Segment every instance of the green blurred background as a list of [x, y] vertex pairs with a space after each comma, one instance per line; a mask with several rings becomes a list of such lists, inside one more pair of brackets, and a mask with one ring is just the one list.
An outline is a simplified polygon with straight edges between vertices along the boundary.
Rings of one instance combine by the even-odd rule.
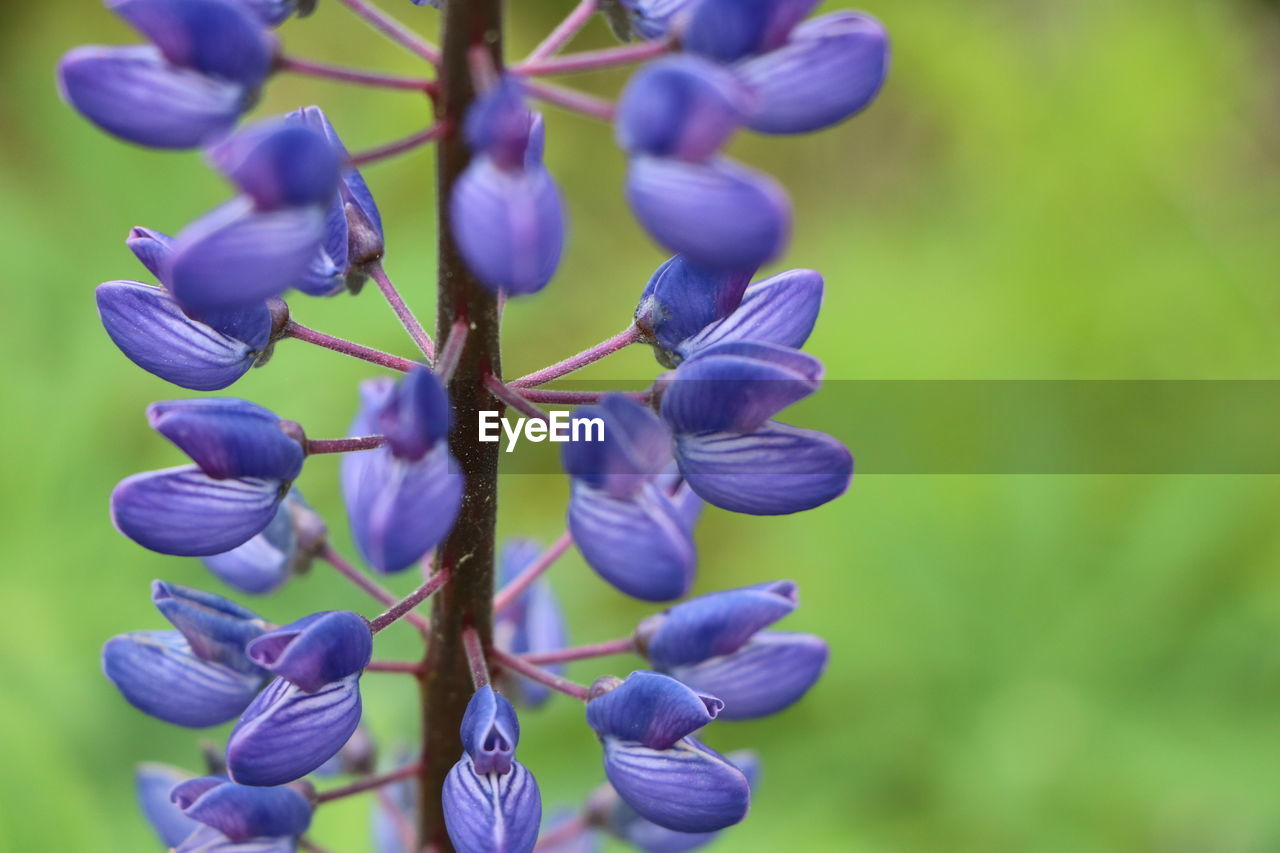
[[[766, 765], [753, 816], [720, 844], [733, 851], [1270, 851], [1280, 849], [1280, 485], [1275, 477], [866, 476], [839, 502], [803, 516], [762, 520], [709, 511], [699, 532], [701, 591], [784, 576], [800, 581], [804, 605], [785, 627], [822, 633], [833, 645], [828, 676], [802, 704], [772, 721], [715, 726], [709, 740], [720, 749], [758, 748]], [[785, 264], [818, 268], [828, 277], [827, 306], [811, 345], [833, 379], [1280, 379], [1280, 74], [1277, 6], [1243, 0], [873, 0], [896, 40], [892, 80], [877, 107], [848, 125], [807, 139], [740, 139], [735, 153], [782, 178], [797, 201], [796, 237]], [[101, 136], [56, 100], [51, 74], [58, 55], [77, 43], [132, 41], [128, 31], [93, 1], [0, 4], [3, 286], [0, 290], [4, 395], [0, 587], [0, 851], [148, 851], [156, 846], [132, 804], [131, 765], [144, 758], [196, 766], [195, 736], [134, 713], [98, 673], [98, 647], [112, 633], [162, 625], [146, 594], [152, 577], [219, 588], [197, 562], [149, 554], [115, 534], [105, 500], [119, 478], [176, 462], [176, 451], [144, 427], [143, 406], [176, 392], [128, 363], [100, 331], [91, 295], [98, 281], [141, 275], [121, 240], [135, 223], [173, 231], [227, 195], [197, 155], [141, 152]], [[508, 373], [530, 370], [621, 328], [659, 254], [628, 216], [618, 192], [624, 164], [607, 128], [550, 109], [550, 166], [568, 195], [574, 233], [555, 285], [507, 310]], [[329, 436], [342, 433], [364, 365], [288, 342], [233, 390]], [[433, 254], [431, 159], [420, 154], [366, 170], [389, 224], [388, 268], [414, 306], [430, 313]], [[353, 149], [421, 128], [428, 117], [414, 97], [282, 77], [268, 88], [263, 113], [321, 102]], [[548, 806], [576, 801], [602, 778], [597, 751], [573, 703], [526, 715], [521, 757], [538, 774]], [[285, 25], [283, 40], [298, 55], [411, 73], [415, 62], [368, 34], [339, 4], [324, 0], [315, 18]], [[647, 611], [605, 588], [575, 556], [553, 574], [579, 642], [606, 639]], [[406, 341], [374, 291], [358, 299], [294, 300], [297, 317], [321, 329], [408, 354]], [[502, 533], [551, 539], [562, 527], [560, 478], [512, 475], [503, 482]], [[274, 598], [251, 603], [272, 620], [362, 601], [321, 566]], [[391, 675], [365, 679], [373, 731], [389, 749], [413, 728], [414, 696]], [[315, 836], [337, 851], [367, 850], [367, 797], [323, 809]], [[513, 1], [511, 55], [530, 47], [571, 5], [569, 0]], [[312, 461], [300, 482], [350, 553], [331, 459]], [[655, 366], [636, 350], [594, 376], [647, 377]], [[434, 12], [387, 0], [395, 12], [430, 29]], [[412, 654], [409, 632], [388, 638], [387, 657]], [[581, 82], [604, 92], [618, 80], [602, 74]], [[601, 669], [584, 663], [572, 673], [587, 680]], [[609, 42], [598, 24], [583, 44]]]

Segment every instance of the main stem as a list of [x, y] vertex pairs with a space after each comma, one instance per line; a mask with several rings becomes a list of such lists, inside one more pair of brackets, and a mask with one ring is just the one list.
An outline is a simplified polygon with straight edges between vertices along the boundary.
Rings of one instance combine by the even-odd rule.
[[440, 350], [446, 346], [448, 333], [460, 319], [471, 329], [447, 387], [456, 413], [449, 446], [466, 481], [466, 491], [455, 526], [439, 552], [437, 570], [449, 571], [451, 579], [434, 597], [430, 640], [422, 680], [423, 722], [423, 758], [420, 776], [419, 843], [443, 851], [452, 851], [442, 818], [441, 793], [447, 772], [460, 756], [459, 726], [473, 689], [462, 633], [471, 627], [484, 647], [491, 645], [497, 486], [498, 443], [479, 443], [476, 428], [479, 410], [501, 408], [484, 387], [485, 376], [500, 376], [499, 311], [496, 299], [476, 281], [461, 258], [447, 214], [449, 196], [471, 157], [458, 130], [475, 95], [467, 53], [475, 46], [484, 46], [492, 56], [494, 68], [501, 68], [501, 0], [445, 0], [443, 12], [443, 50], [436, 120], [448, 129], [438, 145], [437, 218], [439, 245], [437, 326]]

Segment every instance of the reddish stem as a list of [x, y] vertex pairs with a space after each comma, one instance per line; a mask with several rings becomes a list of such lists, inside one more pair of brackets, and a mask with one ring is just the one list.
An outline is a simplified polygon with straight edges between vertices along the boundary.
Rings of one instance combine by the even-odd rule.
[[493, 608], [495, 614], [500, 613], [508, 607], [562, 556], [572, 544], [572, 536], [567, 530], [533, 562], [515, 578], [504, 586], [500, 592], [494, 597]]
[[573, 839], [588, 830], [589, 824], [585, 816], [579, 815], [543, 835], [536, 844], [535, 850], [549, 848], [560, 845]]
[[374, 660], [365, 666], [364, 672], [373, 672], [411, 674], [418, 675], [422, 673], [422, 666], [420, 661], [382, 661]]
[[626, 637], [614, 640], [540, 653], [532, 653], [521, 655], [522, 659], [528, 663], [538, 665], [567, 662], [637, 652], [635, 637]]
[[435, 370], [442, 383], [448, 383], [456, 370], [470, 331], [469, 324], [463, 319], [458, 319], [450, 328], [449, 333], [441, 348], [435, 366]]
[[407, 372], [415, 366], [414, 362], [393, 355], [310, 329], [290, 320], [283, 330], [283, 336], [296, 339], [358, 359], [401, 372]]
[[484, 652], [480, 639], [474, 628], [467, 627], [462, 634], [462, 640], [469, 666], [473, 686], [477, 691], [490, 683], [489, 671]]
[[526, 92], [533, 97], [548, 103], [594, 118], [607, 122], [612, 122], [615, 114], [615, 105], [610, 101], [579, 91], [536, 80], [525, 80], [523, 85]]
[[587, 688], [578, 684], [495, 648], [490, 650], [490, 656], [499, 666], [564, 694], [585, 702], [589, 694]]
[[349, 162], [354, 166], [361, 166], [380, 161], [414, 150], [437, 140], [446, 133], [446, 125], [438, 123], [422, 131], [417, 132], [401, 139], [351, 155]]
[[438, 64], [440, 60], [440, 50], [420, 37], [409, 28], [375, 6], [365, 0], [339, 0], [370, 25], [413, 53], [433, 64]]
[[[346, 560], [333, 549], [331, 545], [326, 544], [320, 553], [320, 557], [373, 598], [386, 606], [396, 604], [397, 597]], [[428, 631], [430, 626], [426, 619], [418, 614], [410, 613], [405, 619], [423, 632]]]
[[507, 385], [512, 388], [532, 388], [574, 372], [622, 349], [640, 340], [641, 332], [635, 325], [606, 340], [575, 355], [542, 369], [511, 381]]
[[278, 70], [324, 79], [364, 86], [424, 92], [428, 91], [434, 86], [433, 81], [421, 78], [363, 70], [314, 61], [291, 56], [284, 56], [278, 62]]
[[436, 592], [448, 582], [450, 575], [448, 569], [442, 568], [425, 581], [416, 589], [403, 599], [393, 605], [385, 612], [370, 622], [370, 631], [375, 634], [402, 618], [408, 616], [420, 604]]
[[487, 376], [484, 381], [485, 387], [499, 400], [508, 406], [531, 418], [545, 422], [549, 422], [549, 415], [524, 398], [515, 390], [503, 384], [502, 381], [492, 376]]
[[575, 53], [522, 64], [514, 69], [518, 73], [532, 77], [595, 71], [642, 62], [669, 52], [673, 45], [667, 41], [645, 41], [635, 44], [598, 50]]
[[308, 439], [306, 443], [306, 453], [310, 455], [332, 453], [341, 453], [374, 449], [383, 445], [387, 441], [384, 435], [322, 440]]
[[414, 776], [421, 770], [421, 763], [416, 762], [391, 772], [365, 778], [351, 784], [321, 792], [317, 795], [316, 802], [320, 804], [353, 795], [377, 789]]
[[416, 831], [402, 808], [387, 792], [384, 787], [376, 792], [381, 807], [391, 818], [395, 825], [395, 829], [403, 847], [407, 852], [419, 849], [416, 838]]
[[629, 397], [641, 402], [647, 402], [650, 397], [650, 391], [636, 392], [610, 391], [597, 392], [591, 391], [575, 391], [544, 389], [532, 389], [520, 388], [519, 393], [526, 399], [535, 403], [569, 405], [589, 404], [598, 402], [608, 394], [613, 393]]
[[371, 275], [403, 326], [427, 359], [432, 360], [435, 356], [434, 343], [418, 319], [408, 307], [400, 293], [387, 275], [381, 263], [375, 263], [370, 270]]
[[598, 9], [598, 0], [582, 0], [576, 8], [531, 52], [524, 62], [533, 63], [547, 58], [555, 54], [572, 40], [577, 33], [587, 24]]

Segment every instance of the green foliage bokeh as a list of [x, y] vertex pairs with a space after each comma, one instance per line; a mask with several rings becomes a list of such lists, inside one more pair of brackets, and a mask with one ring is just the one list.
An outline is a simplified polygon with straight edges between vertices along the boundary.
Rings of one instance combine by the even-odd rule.
[[[822, 633], [833, 645], [828, 677], [801, 705], [774, 720], [714, 727], [717, 748], [755, 747], [765, 759], [762, 786], [748, 825], [725, 836], [722, 849], [740, 851], [1266, 851], [1280, 848], [1280, 582], [1280, 482], [1269, 476], [884, 476], [861, 477], [844, 500], [804, 516], [765, 520], [709, 512], [699, 532], [701, 591], [784, 576], [800, 581], [803, 606], [785, 627]], [[810, 346], [833, 379], [1280, 379], [1280, 178], [1275, 7], [1227, 0], [874, 0], [896, 43], [891, 83], [873, 110], [836, 130], [801, 139], [742, 138], [734, 153], [780, 177], [797, 201], [795, 240], [785, 264], [817, 268], [828, 278], [827, 306]], [[120, 477], [179, 458], [142, 420], [144, 404], [176, 393], [121, 358], [98, 326], [91, 289], [102, 280], [143, 276], [121, 241], [135, 223], [173, 232], [227, 193], [196, 155], [143, 152], [100, 136], [57, 100], [51, 76], [58, 55], [75, 44], [128, 42], [134, 37], [97, 3], [50, 0], [0, 6], [0, 154], [4, 408], [0, 486], [0, 851], [144, 851], [156, 846], [132, 804], [131, 765], [145, 759], [197, 766], [196, 736], [134, 713], [98, 673], [98, 647], [111, 634], [161, 624], [146, 595], [152, 577], [221, 589], [196, 562], [145, 553], [110, 529], [105, 498]], [[620, 329], [660, 255], [628, 216], [619, 191], [624, 164], [608, 129], [549, 108], [549, 164], [568, 197], [574, 231], [560, 276], [542, 295], [508, 305], [507, 372], [530, 370]], [[364, 365], [289, 343], [232, 391], [304, 423], [314, 436], [342, 434]], [[430, 313], [434, 240], [431, 158], [419, 154], [366, 170], [388, 222], [388, 269], [413, 305]], [[285, 77], [271, 83], [260, 112], [321, 102], [353, 149], [419, 129], [428, 113], [413, 97]], [[548, 807], [577, 800], [601, 778], [597, 751], [572, 702], [526, 717], [520, 757], [538, 774]], [[415, 61], [367, 33], [338, 3], [323, 0], [315, 17], [283, 28], [284, 43], [297, 54], [412, 74]], [[553, 575], [579, 641], [607, 639], [647, 610], [612, 593], [574, 556]], [[372, 345], [407, 352], [405, 338], [375, 292], [356, 299], [294, 301], [304, 323]], [[529, 475], [503, 481], [502, 533], [551, 539], [561, 529], [562, 480]], [[251, 604], [279, 622], [316, 609], [365, 604], [320, 566], [277, 597]], [[413, 729], [416, 696], [392, 675], [365, 679], [371, 723], [389, 753]], [[338, 851], [367, 850], [367, 797], [323, 812], [316, 836]], [[333, 460], [315, 459], [299, 482], [349, 551]], [[512, 3], [511, 56], [530, 46], [572, 4], [567, 0]], [[637, 350], [592, 376], [645, 378], [655, 366]], [[385, 0], [405, 20], [430, 21], [434, 11]], [[409, 656], [412, 637], [394, 636], [386, 656]], [[582, 82], [605, 91], [620, 78], [603, 74]], [[603, 668], [581, 663], [571, 673], [588, 680]], [[583, 43], [608, 43], [598, 24]]]

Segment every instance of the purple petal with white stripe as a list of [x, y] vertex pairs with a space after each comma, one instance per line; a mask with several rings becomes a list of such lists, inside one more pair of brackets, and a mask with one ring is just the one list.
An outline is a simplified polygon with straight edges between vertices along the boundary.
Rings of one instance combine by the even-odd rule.
[[171, 64], [239, 84], [249, 89], [255, 89], [265, 80], [271, 65], [275, 44], [258, 19], [236, 0], [108, 0], [109, 7], [154, 44]]
[[812, 509], [840, 496], [847, 490], [853, 471], [853, 458], [845, 446], [829, 435], [776, 422], [770, 422], [753, 433], [717, 433], [678, 436], [676, 453], [681, 472], [692, 489], [707, 502], [731, 511], [757, 515], [781, 515]]
[[718, 698], [700, 693], [664, 674], [646, 671], [635, 671], [614, 688], [588, 701], [585, 719], [599, 736], [637, 742], [656, 750], [667, 749], [714, 720], [723, 706]]
[[95, 293], [100, 318], [110, 338], [130, 360], [153, 375], [185, 388], [204, 391], [220, 390], [234, 383], [252, 367], [260, 355], [270, 330], [270, 318], [263, 306], [261, 343], [246, 342], [187, 316], [173, 298], [163, 289], [129, 281], [114, 281], [99, 285]]
[[185, 228], [176, 239], [171, 266], [171, 288], [176, 299], [187, 309], [221, 310], [242, 308], [275, 296], [304, 280], [321, 246], [325, 231], [325, 211], [314, 206], [259, 212], [252, 209], [249, 200], [240, 198], [218, 208]]
[[693, 162], [702, 161], [718, 152], [739, 128], [751, 107], [749, 95], [729, 70], [705, 60], [686, 55], [664, 58], [646, 65], [631, 78], [618, 103], [617, 134], [619, 145], [629, 153], [671, 157]]
[[142, 712], [176, 725], [199, 728], [221, 724], [236, 717], [252, 702], [263, 681], [261, 676], [249, 674], [197, 658], [178, 631], [140, 631], [113, 637], [104, 646], [102, 656], [103, 671], [133, 706]]
[[133, 475], [120, 482], [110, 496], [112, 522], [122, 534], [150, 550], [178, 556], [204, 556], [223, 553], [243, 544], [263, 530], [270, 523], [283, 496], [283, 482], [250, 478], [215, 480], [193, 466], [183, 466]]
[[681, 344], [678, 351], [685, 357], [720, 343], [743, 341], [754, 341], [798, 349], [806, 342], [815, 324], [822, 303], [823, 281], [821, 274], [811, 270], [798, 269], [785, 272], [748, 286], [738, 307], [724, 318], [710, 325]]
[[263, 674], [245, 654], [245, 645], [266, 631], [267, 623], [252, 611], [216, 594], [157, 580], [152, 583], [152, 602], [166, 619], [182, 634], [197, 657], [263, 678]]
[[148, 46], [122, 47], [88, 47], [77, 48], [66, 54], [58, 65], [58, 82], [63, 99], [101, 129], [125, 141], [154, 148], [185, 149], [207, 145], [230, 131], [248, 106], [249, 95], [243, 86], [170, 65], [155, 48]]
[[713, 832], [740, 822], [746, 815], [751, 799], [750, 785], [742, 772], [722, 756], [690, 738], [682, 739], [667, 749], [655, 749], [636, 742], [607, 736], [604, 740], [605, 771], [610, 782], [625, 802], [642, 817], [665, 828], [686, 833]]
[[254, 701], [244, 713], [229, 738], [227, 748], [228, 769], [232, 779], [241, 784], [257, 786], [281, 785], [299, 779], [322, 765], [342, 748], [359, 724], [362, 709], [357, 674], [328, 685], [311, 694], [282, 678], [275, 679]]
[[576, 481], [572, 487], [568, 516], [569, 527], [575, 543], [586, 562], [604, 579], [625, 594], [647, 601], [668, 601], [686, 595], [692, 583], [696, 564], [696, 552], [690, 531], [678, 508], [667, 495], [651, 483], [631, 498], [617, 498]]
[[208, 475], [217, 479], [245, 477], [280, 480], [293, 480], [301, 470], [305, 454], [299, 441], [284, 432], [281, 419], [271, 411], [250, 402], [233, 398], [200, 398], [152, 403], [146, 411], [150, 425], [180, 448]]
[[[665, 612], [645, 620], [639, 632], [645, 637], [646, 654], [655, 667], [665, 670], [675, 666], [700, 662], [709, 658], [729, 654], [737, 650], [755, 634], [793, 612], [797, 607], [796, 586], [793, 581], [778, 581], [707, 594], [676, 605]], [[720, 696], [714, 690], [706, 690], [710, 694]]]
[[774, 632], [766, 632], [757, 635], [736, 651], [726, 656], [711, 658], [700, 663], [668, 669], [669, 674], [697, 690], [712, 692], [725, 703], [720, 718], [734, 720], [751, 719], [769, 715], [785, 709], [800, 699], [821, 676], [828, 658], [828, 645], [815, 635]]
[[704, 163], [689, 163], [675, 159], [644, 156], [632, 158], [626, 186], [627, 198], [636, 217], [660, 245], [705, 266], [734, 270], [757, 268], [781, 253], [789, 237], [791, 216], [790, 201], [774, 179], [723, 159]]
[[200, 825], [186, 815], [170, 801], [170, 792], [176, 785], [191, 778], [191, 774], [172, 766], [156, 763], [141, 763], [135, 771], [135, 793], [139, 807], [148, 822], [166, 847], [173, 847], [179, 844]]
[[451, 841], [458, 853], [529, 853], [535, 848], [541, 818], [541, 800], [537, 783], [532, 774], [518, 762], [513, 762], [508, 774], [478, 773], [470, 757], [465, 755], [447, 775], [442, 795], [445, 823]]
[[488, 157], [475, 158], [455, 185], [450, 203], [450, 213], [454, 236], [468, 267], [489, 290], [519, 295], [540, 291], [552, 278], [559, 264], [565, 236], [564, 212], [559, 193], [548, 171], [542, 166], [506, 171]]
[[755, 93], [755, 106], [746, 123], [753, 129], [765, 133], [784, 134], [805, 133], [834, 125], [860, 112], [872, 103], [882, 87], [889, 68], [889, 40], [884, 27], [872, 17], [847, 11], [819, 17], [798, 27], [788, 44], [775, 51], [742, 63], [735, 69], [743, 83]]
[[476, 691], [469, 702], [461, 724], [460, 733], [464, 750], [471, 759], [475, 772], [481, 775], [506, 773], [511, 769], [519, 736], [519, 725], [515, 710], [507, 699], [494, 691], [490, 685], [484, 685]]
[[360, 672], [370, 661], [373, 648], [373, 638], [367, 621], [358, 614], [348, 611], [326, 611], [310, 615], [287, 625], [259, 635], [244, 647], [245, 654], [257, 665], [277, 676], [284, 678], [308, 692], [316, 692], [326, 685]]
[[177, 786], [171, 792], [171, 800], [187, 816], [222, 833], [228, 840], [239, 843], [258, 838], [296, 836], [306, 831], [311, 822], [312, 806], [302, 794], [290, 787], [266, 787], [237, 784], [219, 776], [207, 776], [189, 780]]

